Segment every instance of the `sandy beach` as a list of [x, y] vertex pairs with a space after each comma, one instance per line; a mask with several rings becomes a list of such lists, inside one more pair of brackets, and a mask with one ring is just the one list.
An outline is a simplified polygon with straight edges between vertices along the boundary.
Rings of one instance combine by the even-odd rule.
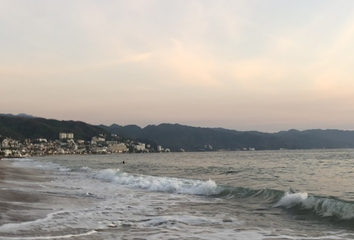
[[87, 204], [87, 201], [83, 202], [79, 197], [73, 196], [61, 195], [57, 193], [46, 191], [42, 184], [51, 180], [44, 172], [38, 171], [33, 169], [19, 168], [13, 167], [11, 161], [1, 160], [0, 163], [0, 239], [6, 239], [15, 237], [15, 239], [21, 239], [21, 237], [41, 236], [60, 235], [62, 233], [49, 233], [44, 229], [27, 229], [23, 230], [22, 227], [30, 223], [39, 219], [44, 219], [51, 213], [63, 209], [63, 206], [85, 204]]
[[1, 212], [0, 219], [0, 226], [10, 223], [15, 223], [34, 220], [39, 217], [29, 213], [31, 209], [36, 208], [34, 204], [47, 200], [46, 194], [40, 194], [34, 190], [39, 189], [38, 184], [33, 184], [36, 183], [48, 180], [43, 174], [32, 170], [12, 167], [10, 162], [2, 160], [0, 162], [0, 208]]

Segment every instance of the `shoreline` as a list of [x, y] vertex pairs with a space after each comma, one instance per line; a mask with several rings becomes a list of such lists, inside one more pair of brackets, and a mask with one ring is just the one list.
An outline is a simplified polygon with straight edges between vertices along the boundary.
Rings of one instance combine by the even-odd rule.
[[[28, 221], [32, 221], [47, 214], [37, 204], [46, 199], [45, 195], [38, 192], [39, 187], [38, 183], [50, 180], [44, 173], [30, 169], [18, 168], [14, 167], [11, 162], [2, 160], [0, 163], [0, 209], [1, 213], [0, 218], [0, 230], [3, 225], [11, 223], [19, 223]], [[37, 214], [32, 214], [30, 210], [37, 209]], [[42, 214], [38, 214], [38, 213], [42, 212]]]
[[12, 160], [0, 160], [0, 239], [9, 237], [13, 237], [17, 238], [42, 235], [44, 236], [48, 235], [45, 229], [33, 229], [29, 227], [33, 222], [40, 221], [47, 218], [58, 211], [64, 210], [66, 206], [80, 206], [80, 204], [87, 204], [88, 202], [76, 196], [62, 194], [57, 192], [51, 192], [47, 190], [46, 182], [50, 182], [52, 178], [43, 171], [39, 170], [12, 166]]

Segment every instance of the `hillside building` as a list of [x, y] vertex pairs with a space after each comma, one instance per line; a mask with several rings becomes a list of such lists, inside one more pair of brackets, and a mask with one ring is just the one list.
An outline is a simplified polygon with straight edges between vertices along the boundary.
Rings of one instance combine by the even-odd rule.
[[60, 141], [62, 139], [73, 139], [74, 138], [74, 134], [72, 133], [59, 133], [59, 137]]
[[126, 144], [122, 143], [116, 143], [118, 144], [113, 144], [109, 146], [108, 147], [108, 151], [112, 152], [113, 153], [120, 153], [127, 152], [128, 150], [128, 146], [127, 148]]

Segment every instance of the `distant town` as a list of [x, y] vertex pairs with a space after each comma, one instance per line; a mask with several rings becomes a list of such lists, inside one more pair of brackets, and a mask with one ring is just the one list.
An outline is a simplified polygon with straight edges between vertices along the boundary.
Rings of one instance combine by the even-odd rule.
[[245, 132], [220, 128], [206, 128], [164, 123], [157, 125], [149, 125], [143, 128], [136, 125], [121, 126], [116, 124], [109, 126], [102, 125], [96, 126], [79, 121], [63, 121], [52, 119], [37, 118], [29, 116], [22, 116], [5, 115], [0, 113], [0, 156], [35, 156], [67, 154], [107, 154], [116, 153], [175, 152], [230, 151], [239, 151], [301, 149], [319, 149], [354, 148], [354, 131], [331, 129], [324, 130], [318, 129], [313, 129], [301, 131], [293, 129], [274, 133], [265, 133], [254, 131]]
[[60, 133], [57, 140], [48, 140], [44, 138], [28, 139], [22, 141], [0, 136], [1, 145], [0, 150], [0, 156], [7, 158], [13, 157], [18, 158], [32, 156], [36, 156], [76, 154], [105, 154], [128, 153], [140, 153], [163, 152], [170, 152], [170, 149], [159, 146], [154, 146], [140, 142], [135, 141], [112, 134], [107, 138], [107, 134], [102, 134], [91, 138], [91, 141], [78, 140], [74, 140], [74, 133]]

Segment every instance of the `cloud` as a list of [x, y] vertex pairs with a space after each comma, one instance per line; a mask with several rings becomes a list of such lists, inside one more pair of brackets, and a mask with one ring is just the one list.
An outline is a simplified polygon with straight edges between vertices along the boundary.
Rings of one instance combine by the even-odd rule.
[[317, 55], [315, 59], [310, 66], [307, 74], [312, 80], [312, 93], [320, 98], [335, 101], [335, 99], [341, 99], [344, 103], [353, 102], [354, 88], [354, 71], [352, 64], [354, 61], [354, 47], [352, 43], [354, 40], [354, 18], [351, 18], [349, 21], [342, 25], [340, 29], [338, 29], [331, 42], [323, 48], [321, 54]]
[[209, 56], [201, 49], [196, 46], [187, 46], [177, 39], [172, 40], [173, 44], [170, 49], [166, 49], [158, 54], [158, 60], [162, 66], [169, 68], [171, 72], [171, 75], [175, 75], [175, 79], [177, 78], [182, 84], [187, 85], [210, 86], [215, 86], [220, 83], [214, 78], [213, 73], [217, 64], [218, 63], [213, 62], [213, 59]]
[[246, 88], [261, 88], [266, 86], [264, 85], [270, 85], [274, 87], [282, 80], [286, 77], [286, 68], [283, 64], [274, 62], [270, 59], [266, 59], [262, 58], [256, 59], [249, 59], [251, 60], [240, 61], [233, 64], [233, 69], [232, 73], [237, 83]]
[[[294, 124], [306, 118], [316, 119], [325, 118], [320, 113], [327, 114], [338, 106], [343, 111], [354, 107], [354, 71], [351, 66], [354, 61], [354, 24], [352, 9], [354, 2], [344, 1], [347, 5], [326, 1], [298, 2], [274, 1], [270, 2], [254, 1], [214, 1], [210, 0], [190, 1], [139, 0], [135, 1], [97, 1], [93, 0], [68, 2], [39, 0], [34, 2], [11, 0], [0, 1], [0, 51], [0, 77], [3, 91], [2, 98], [7, 97], [12, 99], [9, 104], [20, 106], [26, 104], [27, 100], [16, 100], [12, 93], [19, 90], [23, 98], [32, 98], [40, 105], [44, 96], [51, 99], [52, 105], [59, 108], [63, 105], [71, 115], [75, 106], [92, 112], [91, 116], [103, 113], [93, 110], [101, 105], [124, 112], [128, 120], [138, 119], [166, 120], [180, 119], [187, 123], [189, 119], [198, 125], [198, 121], [243, 124], [250, 126], [279, 119]], [[63, 92], [69, 95], [65, 100], [61, 97]], [[76, 102], [75, 104], [62, 104], [63, 101]], [[145, 111], [135, 111], [144, 106]]]
[[89, 67], [97, 68], [106, 67], [104, 68], [118, 66], [125, 64], [132, 64], [137, 63], [144, 62], [148, 61], [151, 57], [151, 53], [138, 53], [136, 54], [124, 56], [121, 56], [121, 59], [114, 60], [108, 61], [103, 60], [102, 62], [98, 62], [91, 65]]

